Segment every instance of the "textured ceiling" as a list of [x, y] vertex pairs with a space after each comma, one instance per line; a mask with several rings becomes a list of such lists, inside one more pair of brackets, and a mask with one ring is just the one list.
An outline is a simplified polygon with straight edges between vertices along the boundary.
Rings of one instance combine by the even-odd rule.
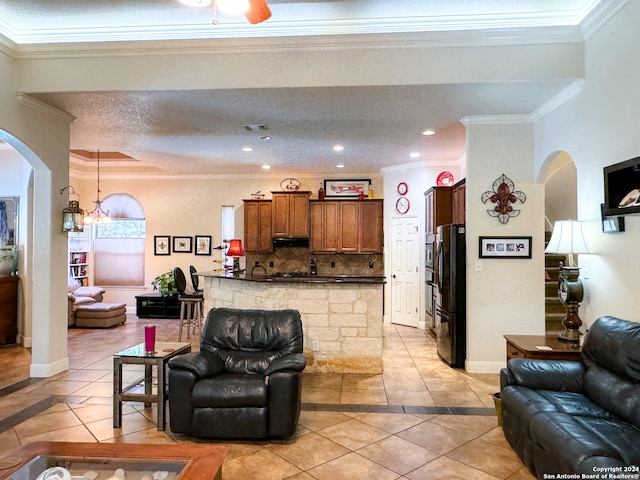
[[[571, 80], [546, 80], [479, 83], [335, 87], [156, 91], [28, 92], [36, 98], [70, 113], [78, 119], [71, 126], [71, 149], [76, 150], [122, 152], [130, 165], [137, 161], [163, 172], [181, 174], [258, 172], [263, 163], [271, 164], [274, 172], [333, 170], [338, 162], [346, 164], [345, 172], [365, 172], [416, 161], [409, 158], [409, 152], [419, 152], [424, 162], [458, 162], [465, 154], [465, 130], [459, 122], [465, 115], [529, 114], [563, 90]], [[599, 4], [598, 0], [525, 0], [514, 2], [499, 0], [395, 0], [268, 1], [274, 16], [262, 25], [250, 26], [243, 17], [227, 17], [218, 13], [219, 25], [211, 26], [214, 10], [188, 8], [173, 0], [34, 0], [0, 3], [0, 34], [12, 41], [18, 54], [27, 48], [30, 55], [61, 42], [83, 44], [118, 39], [109, 48], [126, 47], [130, 39], [176, 39], [199, 38], [300, 35], [321, 35], [338, 44], [343, 33], [450, 32], [449, 43], [471, 31], [576, 26]], [[248, 123], [265, 123], [269, 132], [248, 132], [241, 126]], [[437, 134], [429, 138], [419, 135], [425, 127], [437, 127]], [[72, 156], [78, 162], [91, 162], [91, 157], [78, 152]], [[336, 154], [331, 147], [336, 143], [345, 144], [345, 151]], [[253, 153], [242, 152], [243, 145], [253, 147]], [[146, 48], [152, 53], [155, 44], [149, 41]], [[267, 133], [271, 140], [259, 139]]]

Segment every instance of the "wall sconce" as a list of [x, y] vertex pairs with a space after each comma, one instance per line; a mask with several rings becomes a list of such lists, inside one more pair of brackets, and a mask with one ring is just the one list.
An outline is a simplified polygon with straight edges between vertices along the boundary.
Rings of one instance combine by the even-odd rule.
[[245, 256], [245, 252], [242, 244], [242, 240], [238, 239], [231, 239], [229, 247], [226, 253], [227, 256], [233, 257], [233, 273], [241, 273], [239, 262], [239, 256]]
[[79, 206], [79, 196], [71, 185], [69, 185], [60, 190], [61, 196], [67, 188], [69, 191], [69, 195], [75, 195], [76, 199], [74, 200], [70, 200], [67, 208], [63, 209], [62, 230], [64, 232], [83, 232], [84, 212]]

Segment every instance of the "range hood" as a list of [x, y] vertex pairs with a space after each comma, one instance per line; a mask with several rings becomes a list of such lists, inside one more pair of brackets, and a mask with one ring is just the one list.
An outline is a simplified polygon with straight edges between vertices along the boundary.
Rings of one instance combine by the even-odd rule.
[[309, 238], [300, 238], [278, 237], [273, 237], [273, 248], [280, 247], [300, 247], [309, 248]]

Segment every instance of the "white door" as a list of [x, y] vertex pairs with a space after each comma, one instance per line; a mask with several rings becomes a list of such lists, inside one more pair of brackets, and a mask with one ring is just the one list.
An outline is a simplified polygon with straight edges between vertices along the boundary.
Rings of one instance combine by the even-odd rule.
[[420, 243], [419, 239], [417, 217], [391, 217], [391, 226], [392, 243], [391, 248], [392, 263], [391, 274], [391, 322], [408, 326], [417, 327], [420, 319], [419, 311], [420, 299], [419, 267], [420, 261]]

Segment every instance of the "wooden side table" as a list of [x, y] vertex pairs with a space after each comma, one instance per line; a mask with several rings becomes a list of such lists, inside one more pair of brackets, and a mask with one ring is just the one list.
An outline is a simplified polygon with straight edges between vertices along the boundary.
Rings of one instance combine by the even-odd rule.
[[[168, 393], [166, 383], [166, 372], [168, 360], [175, 356], [191, 352], [191, 344], [178, 342], [156, 342], [156, 352], [152, 355], [145, 354], [144, 342], [117, 353], [113, 356], [114, 366], [113, 428], [121, 428], [122, 420], [122, 402], [127, 401], [144, 402], [146, 407], [153, 403], [157, 403], [157, 430], [165, 430], [166, 408], [166, 402], [168, 398]], [[144, 376], [136, 380], [127, 386], [123, 386], [122, 369], [123, 364], [133, 364], [144, 365]], [[152, 366], [156, 366], [157, 380], [157, 389], [154, 395], [152, 391]], [[129, 391], [144, 382], [144, 393], [134, 393]]]
[[[561, 360], [580, 361], [581, 357], [581, 348], [578, 343], [559, 340], [556, 335], [504, 335], [506, 342], [506, 352], [507, 362], [512, 358], [525, 358], [549, 360]], [[551, 349], [539, 348], [539, 347], [548, 347]]]

